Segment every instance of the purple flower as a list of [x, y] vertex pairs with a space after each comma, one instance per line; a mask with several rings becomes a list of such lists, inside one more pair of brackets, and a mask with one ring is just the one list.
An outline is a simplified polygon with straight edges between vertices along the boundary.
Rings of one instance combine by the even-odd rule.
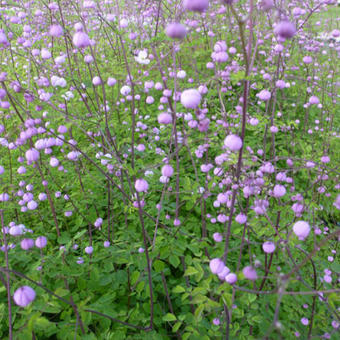
[[337, 196], [335, 202], [334, 201], [333, 206], [335, 206], [339, 211], [340, 209], [340, 194], [338, 195]]
[[60, 37], [63, 33], [63, 28], [59, 25], [51, 25], [49, 31], [49, 35], [53, 37]]
[[49, 162], [51, 167], [57, 167], [59, 164], [59, 160], [57, 158], [53, 157], [49, 160], [51, 161]]
[[187, 30], [185, 26], [180, 23], [174, 22], [175, 23], [171, 23], [166, 27], [166, 31], [165, 32], [168, 37], [175, 39], [182, 39], [186, 36], [187, 32]]
[[314, 104], [318, 104], [320, 103], [319, 98], [315, 96], [311, 96], [309, 99], [309, 103], [313, 105]]
[[266, 90], [261, 90], [263, 91], [260, 91], [257, 95], [259, 99], [263, 101], [267, 101], [271, 98], [271, 94], [270, 91]]
[[9, 195], [6, 193], [1, 193], [0, 196], [0, 202], [4, 202], [9, 200]]
[[218, 276], [220, 280], [223, 280], [221, 281], [225, 280], [225, 277], [230, 273], [230, 269], [227, 267], [225, 265], [221, 272], [217, 273]]
[[222, 234], [221, 234], [217, 232], [213, 234], [213, 238], [215, 242], [222, 242], [223, 238]]
[[213, 320], [213, 324], [217, 326], [220, 325], [220, 319], [218, 318], [214, 318]]
[[19, 226], [12, 226], [9, 231], [9, 234], [13, 236], [17, 236], [22, 235], [23, 231], [21, 227]]
[[304, 221], [299, 221], [295, 223], [293, 227], [293, 231], [299, 239], [303, 241], [308, 236], [310, 231], [310, 227], [308, 223]]
[[35, 245], [36, 247], [41, 249], [44, 248], [47, 244], [47, 238], [43, 236], [39, 236], [35, 241]]
[[94, 223], [94, 225], [96, 228], [100, 228], [101, 224], [102, 226], [103, 220], [103, 219], [99, 217], [99, 219], [98, 217]]
[[306, 56], [304, 57], [303, 58], [303, 62], [306, 64], [311, 64], [313, 60], [311, 56]]
[[284, 186], [278, 184], [274, 186], [273, 192], [273, 196], [278, 198], [284, 196], [286, 194], [286, 190]]
[[183, 91], [181, 95], [181, 103], [185, 108], [189, 109], [193, 109], [197, 108], [200, 103], [201, 99], [201, 95], [198, 90], [194, 89], [189, 89], [184, 91]]
[[73, 44], [78, 48], [83, 48], [88, 47], [91, 43], [89, 38], [87, 34], [81, 31], [77, 32], [76, 32], [73, 37]]
[[272, 253], [274, 252], [276, 247], [274, 242], [268, 241], [267, 241], [263, 243], [262, 247], [264, 252], [267, 253]]
[[109, 77], [107, 81], [107, 85], [111, 87], [115, 85], [117, 81], [116, 80], [115, 78]]
[[43, 201], [47, 199], [47, 195], [44, 193], [40, 193], [38, 197], [40, 201]]
[[261, 0], [260, 2], [260, 6], [261, 10], [266, 11], [268, 11], [274, 7], [274, 3], [273, 0]]
[[25, 154], [26, 158], [28, 164], [32, 164], [30, 163], [37, 161], [39, 158], [39, 151], [33, 148], [28, 150], [27, 150]]
[[18, 306], [25, 307], [28, 305], [35, 299], [36, 295], [35, 291], [30, 287], [28, 286], [23, 286], [21, 287], [15, 291], [13, 297], [14, 301]]
[[93, 253], [93, 247], [91, 246], [89, 246], [85, 248], [85, 253], [89, 254], [89, 255]]
[[247, 216], [241, 213], [242, 214], [238, 214], [235, 219], [236, 221], [237, 222], [241, 224], [244, 224], [247, 220]]
[[21, 248], [24, 250], [28, 250], [34, 246], [34, 240], [29, 238], [25, 239], [23, 239], [20, 244]]
[[142, 179], [137, 179], [135, 183], [135, 188], [137, 192], [147, 192], [148, 188], [148, 184], [146, 180]]
[[258, 277], [258, 276], [255, 269], [251, 266], [247, 266], [242, 270], [244, 271], [242, 271], [245, 277], [246, 278], [253, 281], [257, 279]]
[[231, 134], [226, 137], [224, 141], [224, 145], [230, 149], [232, 151], [237, 151], [241, 149], [243, 143], [241, 138], [239, 136]]
[[5, 34], [6, 33], [4, 33], [0, 31], [0, 44], [6, 45], [8, 42], [7, 38]]
[[306, 326], [310, 323], [309, 322], [308, 318], [304, 317], [302, 318], [301, 319], [301, 323], [305, 326]]
[[184, 0], [183, 3], [183, 8], [186, 10], [190, 11], [201, 12], [205, 11], [208, 7], [209, 3], [209, 0]]
[[211, 272], [214, 274], [215, 274], [221, 273], [225, 266], [221, 259], [217, 258], [215, 258], [211, 260], [209, 264]]
[[95, 86], [99, 86], [102, 82], [100, 77], [99, 76], [95, 76], [92, 81], [92, 84]]
[[36, 201], [32, 200], [27, 203], [27, 208], [30, 210], [34, 210], [38, 207], [38, 203]]
[[161, 171], [163, 176], [170, 177], [173, 175], [174, 170], [172, 166], [167, 164], [168, 165], [165, 165], [163, 166]]
[[171, 124], [172, 122], [172, 118], [171, 114], [167, 113], [164, 112], [164, 113], [159, 114], [158, 117], [158, 123], [161, 124]]
[[235, 282], [236, 284], [237, 278], [237, 277], [235, 273], [230, 273], [225, 276], [225, 281], [230, 284], [233, 285]]
[[295, 25], [291, 22], [284, 20], [277, 24], [274, 30], [275, 35], [276, 35], [283, 40], [292, 38], [296, 33], [296, 29]]
[[83, 264], [84, 263], [84, 259], [82, 257], [78, 257], [78, 258], [77, 262], [76, 260], [77, 264]]

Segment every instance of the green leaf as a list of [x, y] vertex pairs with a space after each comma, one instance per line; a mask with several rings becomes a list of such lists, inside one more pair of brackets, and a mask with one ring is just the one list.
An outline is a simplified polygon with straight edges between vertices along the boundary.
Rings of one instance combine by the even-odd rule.
[[69, 291], [63, 288], [60, 287], [55, 290], [55, 294], [61, 297], [63, 297], [69, 294]]
[[134, 285], [137, 281], [140, 275], [140, 272], [138, 271], [134, 271], [131, 276], [131, 284]]
[[155, 260], [153, 264], [155, 271], [158, 272], [158, 273], [163, 271], [165, 267], [165, 265], [163, 261], [159, 260]]
[[251, 318], [253, 322], [254, 321], [256, 323], [260, 323], [262, 320], [263, 319], [261, 315], [256, 315]]
[[162, 320], [165, 321], [169, 322], [171, 321], [175, 321], [177, 320], [175, 315], [170, 313], [168, 313], [164, 316], [163, 316]]
[[172, 291], [174, 292], [172, 293], [181, 293], [185, 292], [185, 289], [181, 286], [177, 285]]
[[186, 340], [193, 334], [188, 332], [186, 334], [185, 332], [182, 338], [184, 340]]
[[206, 305], [203, 304], [199, 305], [195, 311], [195, 316], [200, 319], [201, 319], [201, 316], [204, 310], [205, 306]]
[[182, 324], [182, 323], [183, 322], [179, 321], [178, 322], [177, 321], [173, 327], [172, 326], [172, 331], [175, 332], [177, 332], [180, 327]]
[[340, 263], [334, 262], [330, 265], [331, 270], [337, 273], [340, 273]]
[[58, 243], [61, 244], [65, 244], [71, 240], [71, 237], [69, 233], [67, 232], [62, 232], [60, 237], [58, 237]]
[[141, 282], [139, 282], [136, 288], [136, 290], [139, 294], [140, 293], [143, 291], [145, 284], [144, 280], [143, 282], [142, 280]]
[[231, 308], [232, 304], [232, 294], [228, 293], [229, 292], [224, 292], [222, 295], [222, 299], [225, 305], [227, 305], [228, 308]]
[[83, 230], [78, 232], [73, 238], [74, 240], [79, 238], [87, 232], [87, 229], [85, 229]]
[[184, 276], [188, 276], [195, 275], [195, 274], [199, 273], [197, 269], [191, 266], [189, 266], [186, 270], [184, 274]]
[[169, 260], [170, 264], [174, 267], [177, 268], [180, 263], [180, 260], [178, 256], [174, 255], [170, 255]]

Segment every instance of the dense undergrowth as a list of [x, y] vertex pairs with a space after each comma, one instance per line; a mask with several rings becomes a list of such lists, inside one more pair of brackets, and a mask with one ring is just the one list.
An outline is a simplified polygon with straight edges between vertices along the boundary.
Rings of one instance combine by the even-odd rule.
[[340, 319], [338, 245], [340, 234], [339, 158], [340, 154], [338, 101], [339, 93], [339, 21], [332, 13], [339, 11], [334, 1], [210, 1], [206, 0], [166, 1], [64, 1], [48, 2], [40, 1], [2, 1], [0, 9], [0, 175], [1, 255], [0, 280], [0, 339], [337, 339]]

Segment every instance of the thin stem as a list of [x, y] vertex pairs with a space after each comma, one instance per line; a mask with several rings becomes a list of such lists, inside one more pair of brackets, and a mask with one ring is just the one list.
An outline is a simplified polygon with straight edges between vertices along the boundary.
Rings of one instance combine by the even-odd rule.
[[13, 339], [12, 318], [12, 306], [11, 302], [10, 285], [9, 263], [8, 254], [8, 247], [5, 228], [4, 221], [3, 210], [0, 210], [1, 225], [2, 229], [3, 236], [3, 240], [5, 248], [4, 251], [5, 255], [6, 273], [5, 272], [6, 278], [6, 286], [7, 292], [8, 308], [9, 338], [9, 340]]

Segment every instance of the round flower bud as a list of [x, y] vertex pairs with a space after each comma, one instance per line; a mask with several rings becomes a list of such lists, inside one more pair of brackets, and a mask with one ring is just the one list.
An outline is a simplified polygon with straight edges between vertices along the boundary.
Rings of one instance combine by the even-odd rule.
[[75, 33], [73, 37], [73, 44], [78, 48], [83, 48], [88, 47], [91, 43], [89, 37], [85, 32], [79, 31]]
[[161, 124], [171, 124], [172, 122], [172, 118], [171, 114], [167, 113], [164, 112], [164, 113], [159, 114], [158, 117], [158, 123]]
[[225, 281], [230, 284], [232, 285], [237, 282], [237, 277], [235, 273], [230, 273], [225, 276]]
[[291, 22], [287, 21], [281, 21], [281, 22], [277, 24], [274, 30], [275, 35], [282, 39], [289, 39], [293, 37], [296, 33], [296, 29], [295, 25]]
[[135, 183], [135, 188], [137, 192], [147, 192], [148, 188], [148, 184], [146, 180], [142, 179], [137, 179]]
[[22, 235], [23, 231], [22, 228], [21, 228], [18, 226], [12, 226], [9, 231], [9, 234], [13, 236], [18, 236]]
[[243, 144], [241, 139], [239, 136], [231, 134], [226, 137], [224, 141], [224, 145], [230, 149], [232, 151], [237, 151], [241, 149], [242, 145]]
[[274, 252], [276, 247], [275, 248], [275, 243], [268, 241], [267, 241], [262, 244], [263, 251], [266, 253], [272, 253]]
[[183, 7], [185, 10], [197, 12], [201, 12], [205, 11], [208, 7], [209, 4], [209, 0], [184, 0], [183, 3]]
[[35, 245], [36, 247], [41, 249], [44, 248], [47, 244], [47, 238], [43, 236], [39, 236], [35, 241]]
[[92, 81], [92, 84], [95, 86], [99, 86], [102, 82], [100, 77], [99, 76], [95, 76]]
[[25, 154], [27, 162], [30, 163], [37, 161], [39, 158], [39, 151], [33, 148], [28, 150], [27, 150]]
[[237, 222], [241, 224], [244, 224], [247, 220], [247, 216], [243, 214], [238, 214], [235, 219], [236, 221]]
[[63, 33], [63, 28], [59, 25], [51, 25], [49, 31], [49, 35], [53, 37], [60, 37]]
[[225, 266], [221, 259], [217, 258], [215, 258], [211, 260], [209, 264], [211, 272], [214, 274], [215, 274], [221, 273]]
[[224, 266], [223, 270], [221, 272], [217, 273], [218, 276], [220, 280], [224, 280], [227, 274], [228, 275], [230, 273], [230, 269], [228, 267]]
[[304, 221], [299, 221], [295, 223], [293, 227], [293, 231], [299, 239], [303, 241], [308, 236], [310, 231], [310, 227], [308, 223]]
[[24, 250], [28, 250], [34, 246], [34, 240], [29, 238], [25, 239], [23, 239], [20, 244], [21, 248]]
[[170, 23], [166, 28], [166, 32], [165, 30], [166, 35], [173, 39], [182, 39], [186, 36], [187, 32], [187, 30], [185, 26], [180, 23], [174, 22], [175, 23]]
[[85, 248], [85, 253], [89, 254], [89, 255], [93, 253], [93, 247], [91, 246], [89, 246]]
[[260, 6], [261, 10], [266, 11], [268, 11], [274, 7], [274, 3], [273, 0], [261, 0], [260, 2]]
[[35, 210], [37, 208], [38, 204], [36, 201], [32, 200], [27, 203], [27, 208], [30, 210]]
[[286, 190], [284, 186], [278, 184], [274, 186], [273, 192], [273, 196], [279, 198], [277, 197], [281, 197], [285, 195], [286, 194]]
[[131, 88], [129, 86], [125, 85], [121, 88], [120, 93], [125, 96], [126, 96], [131, 92]]
[[28, 305], [35, 299], [36, 295], [35, 291], [30, 287], [28, 286], [22, 286], [14, 292], [13, 299], [14, 301], [18, 306], [25, 307]]
[[266, 90], [261, 90], [263, 91], [260, 91], [257, 95], [259, 99], [263, 101], [267, 101], [271, 98], [271, 94], [270, 91]]
[[174, 171], [173, 167], [172, 166], [167, 164], [168, 165], [165, 165], [163, 166], [161, 171], [163, 176], [170, 177], [173, 175]]
[[251, 266], [247, 266], [242, 270], [244, 271], [242, 271], [245, 277], [246, 278], [253, 281], [257, 279], [258, 277], [255, 269]]
[[309, 320], [305, 317], [304, 317], [302, 318], [301, 319], [301, 323], [306, 326], [309, 324]]
[[183, 106], [188, 109], [193, 109], [197, 108], [200, 103], [201, 99], [201, 95], [198, 90], [194, 89], [189, 89], [182, 92], [180, 100]]
[[107, 81], [107, 85], [110, 86], [110, 87], [115, 85], [117, 81], [116, 80], [115, 78], [109, 77]]
[[217, 232], [213, 234], [213, 238], [215, 242], [222, 242], [223, 238], [222, 234], [221, 234]]
[[59, 160], [57, 158], [53, 157], [49, 160], [51, 161], [49, 162], [51, 167], [57, 167], [59, 164]]
[[220, 325], [220, 319], [218, 318], [214, 318], [213, 320], [213, 324], [217, 326]]
[[315, 96], [311, 96], [309, 100], [309, 103], [312, 104], [318, 104], [320, 103], [319, 98]]
[[311, 56], [306, 56], [304, 57], [303, 58], [303, 62], [306, 64], [311, 64], [313, 60]]

